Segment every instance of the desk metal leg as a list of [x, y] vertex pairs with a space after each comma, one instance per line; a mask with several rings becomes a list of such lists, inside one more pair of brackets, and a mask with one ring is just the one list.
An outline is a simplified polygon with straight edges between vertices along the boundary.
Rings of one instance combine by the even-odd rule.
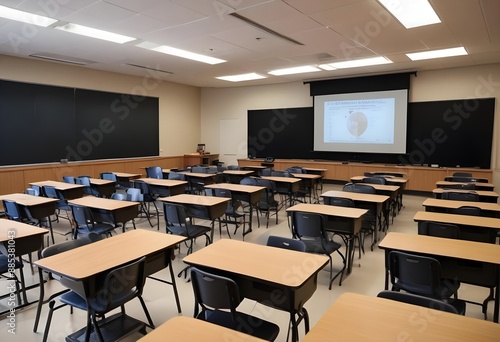
[[497, 323], [499, 323], [500, 300], [500, 268], [498, 271], [497, 269], [498, 277], [498, 278], [495, 290], [495, 294], [494, 311], [494, 316], [493, 321]]

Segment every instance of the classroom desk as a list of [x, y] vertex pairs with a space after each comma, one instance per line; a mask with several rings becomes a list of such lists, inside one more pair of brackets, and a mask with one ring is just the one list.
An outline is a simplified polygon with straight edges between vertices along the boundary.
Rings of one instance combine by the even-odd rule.
[[38, 221], [40, 228], [42, 224], [42, 220], [46, 219], [48, 223], [51, 237], [52, 243], [55, 243], [51, 221], [50, 216], [55, 214], [56, 208], [56, 204], [59, 200], [40, 196], [36, 196], [18, 193], [12, 194], [0, 195], [0, 201], [4, 200], [8, 200], [16, 202], [20, 208], [21, 213], [20, 214], [24, 217], [28, 218], [32, 217]]
[[475, 193], [478, 195], [479, 199], [480, 202], [484, 202], [497, 203], [497, 201], [499, 196], [496, 192], [492, 191], [477, 190], [455, 189], [435, 188], [437, 189], [433, 189], [433, 194], [437, 199], [441, 199], [443, 192], [447, 192], [447, 191], [451, 192], [466, 193]]
[[159, 193], [163, 196], [173, 196], [185, 193], [185, 188], [188, 182], [187, 181], [173, 180], [167, 179], [145, 178], [138, 179], [150, 185], [151, 191], [154, 193]]
[[309, 204], [301, 203], [286, 209], [288, 213], [296, 211], [306, 212], [320, 214], [325, 217], [325, 229], [331, 232], [337, 233], [347, 237], [346, 256], [347, 263], [346, 268], [346, 275], [350, 274], [352, 270], [352, 261], [354, 253], [354, 237], [360, 232], [362, 221], [362, 216], [368, 212], [368, 210], [355, 208], [333, 206], [321, 204]]
[[478, 202], [463, 201], [447, 200], [431, 198], [427, 198], [422, 204], [425, 208], [426, 211], [445, 212], [449, 212], [450, 209], [456, 209], [463, 206], [471, 206], [480, 208], [483, 216], [493, 217], [497, 218], [500, 217], [500, 205], [496, 204], [497, 203]]
[[112, 173], [116, 176], [118, 184], [119, 184], [124, 187], [129, 188], [130, 186], [130, 182], [131, 180], [140, 178], [143, 176], [140, 174], [133, 173], [117, 172], [113, 172], [112, 170]]
[[61, 193], [61, 194], [66, 200], [83, 197], [85, 186], [80, 184], [74, 184], [57, 181], [48, 180], [46, 181], [42, 181], [34, 182], [30, 183], [30, 187], [34, 185], [39, 187], [50, 186], [54, 187], [56, 191]]
[[380, 171], [373, 171], [365, 173], [373, 176], [380, 175], [390, 175], [396, 177], [405, 178], [407, 177], [406, 173], [402, 172], [381, 171]]
[[215, 180], [216, 174], [210, 173], [203, 173], [183, 171], [179, 173], [185, 175], [187, 181], [192, 192], [201, 191], [203, 190], [204, 186], [215, 183]]
[[122, 231], [125, 232], [125, 223], [137, 217], [140, 203], [139, 202], [125, 201], [102, 198], [91, 196], [86, 196], [78, 199], [69, 200], [68, 203], [83, 206], [90, 208], [96, 221], [101, 222], [111, 222], [116, 227], [122, 224]]
[[[0, 219], [0, 252], [5, 255], [9, 255], [9, 248], [14, 248], [14, 256], [18, 258], [19, 262], [23, 263], [22, 256], [40, 250], [44, 247], [44, 235], [48, 233], [46, 229], [23, 223], [11, 220], [4, 219]], [[26, 291], [34, 287], [38, 287], [38, 283], [32, 286], [22, 288], [23, 298], [22, 303], [18, 302], [15, 308], [18, 309], [30, 304], [27, 298]], [[22, 269], [20, 269], [20, 278], [21, 284], [25, 284], [24, 273]], [[0, 315], [2, 315], [10, 310], [6, 310], [5, 312], [0, 312]], [[20, 300], [19, 293], [18, 295], [18, 301]]]
[[[307, 311], [303, 306], [314, 293], [317, 287], [317, 274], [328, 262], [328, 258], [323, 255], [312, 254], [255, 244], [236, 240], [222, 239], [187, 256], [182, 260], [189, 265], [211, 272], [230, 277], [238, 284], [241, 296], [245, 297], [277, 309], [289, 312], [292, 325], [292, 341], [298, 341], [298, 324], [304, 318], [306, 333], [309, 329], [309, 320]], [[295, 320], [297, 314], [299, 319]]]
[[240, 184], [240, 182], [243, 178], [251, 176], [255, 174], [255, 171], [251, 170], [224, 170], [222, 173], [228, 181], [226, 182], [236, 184]]
[[293, 204], [293, 195], [298, 191], [301, 180], [297, 178], [289, 177], [264, 176], [260, 178], [269, 180], [274, 182], [278, 193], [283, 195], [283, 194], [287, 195], [289, 200], [290, 206], [294, 205]]
[[227, 203], [231, 199], [227, 198], [189, 194], [181, 194], [177, 195], [157, 198], [159, 201], [180, 204], [187, 206], [189, 212], [193, 217], [203, 219], [210, 220], [212, 225], [211, 234], [211, 239], [213, 242], [215, 220], [219, 220], [219, 230], [221, 227], [220, 217], [224, 215], [227, 208]]
[[113, 180], [108, 180], [96, 178], [89, 178], [90, 183], [91, 187], [101, 195], [101, 197], [110, 198], [112, 194], [116, 192], [116, 182], [112, 181]]
[[232, 200], [237, 201], [241, 201], [249, 203], [249, 228], [247, 231], [243, 231], [243, 237], [252, 231], [253, 215], [253, 207], [259, 202], [262, 195], [266, 188], [259, 186], [246, 185], [227, 183], [218, 183], [205, 186], [206, 189], [213, 189], [217, 188], [229, 190], [231, 192]]
[[299, 173], [292, 173], [291, 175], [296, 178], [300, 179], [304, 188], [308, 192], [309, 198], [309, 203], [311, 203], [311, 198], [315, 197], [314, 198], [316, 203], [320, 201], [319, 200], [317, 192], [317, 184], [323, 176], [317, 174]]
[[[185, 237], [140, 229], [137, 229], [120, 234], [49, 257], [36, 261], [35, 264], [42, 269], [60, 276], [62, 284], [71, 289], [83, 297], [92, 296], [94, 291], [100, 287], [95, 283], [98, 275], [124, 264], [145, 256], [145, 275], [149, 276], [167, 267], [170, 269], [171, 282], [162, 281], [173, 286], [179, 313], [180, 311], [180, 303], [178, 297], [174, 274], [171, 262], [175, 246], [186, 239]], [[71, 335], [74, 339], [81, 334], [85, 334], [85, 327]]]
[[487, 183], [490, 181], [486, 178], [476, 177], [455, 176], [447, 176], [443, 179], [446, 181], [462, 182], [462, 180], [453, 180], [457, 178], [461, 178], [465, 181], [464, 182], [483, 183]]
[[384, 208], [387, 204], [390, 198], [389, 196], [372, 194], [357, 193], [353, 192], [331, 190], [323, 193], [320, 197], [323, 197], [324, 203], [328, 205], [330, 197], [337, 197], [350, 199], [354, 201], [356, 208], [365, 209], [371, 210], [375, 212], [377, 223], [376, 225], [379, 229], [375, 228], [373, 235], [373, 239], [371, 249], [378, 241], [378, 229], [382, 230], [382, 220], [381, 218]]
[[247, 165], [249, 166], [244, 166], [240, 167], [240, 170], [246, 171], [251, 170], [249, 171], [254, 171], [254, 173], [260, 176], [262, 170], [266, 169], [267, 168], [266, 166], [258, 165]]
[[500, 218], [482, 217], [434, 212], [422, 211], [418, 211], [413, 218], [415, 222], [429, 221], [457, 225], [460, 230], [460, 238], [466, 240], [495, 243], [496, 241], [497, 232], [500, 231]]
[[319, 168], [305, 167], [302, 169], [306, 170], [307, 173], [312, 174], [319, 175], [322, 177], [320, 178], [319, 178], [316, 184], [317, 184], [317, 188], [316, 191], [318, 192], [322, 192], [323, 190], [323, 179], [327, 170], [328, 169]]
[[169, 175], [170, 172], [174, 172], [178, 171], [178, 168], [164, 168], [162, 169], [163, 179], [168, 179]]
[[150, 332], [146, 335], [138, 340], [138, 342], [153, 342], [176, 341], [203, 342], [219, 342], [223, 341], [246, 342], [263, 342], [264, 340], [215, 324], [191, 317], [179, 316], [170, 319]]
[[[385, 179], [386, 185], [398, 186], [399, 188], [397, 195], [398, 212], [400, 211], [403, 206], [403, 192], [406, 187], [408, 180], [407, 178], [393, 176], [387, 175], [387, 177], [382, 177]], [[351, 182], [355, 183], [362, 182], [367, 177], [365, 176], [353, 176], [355, 177], [351, 177]], [[373, 185], [370, 183], [366, 183], [371, 185]]]
[[448, 186], [458, 185], [463, 184], [474, 184], [476, 190], [493, 191], [494, 189], [494, 184], [490, 183], [485, 183], [475, 182], [469, 183], [457, 182], [441, 181], [437, 181], [436, 183], [436, 187], [441, 188], [445, 188]]
[[321, 317], [317, 323], [304, 338], [302, 342], [329, 342], [333, 340], [340, 341], [359, 342], [374, 341], [385, 342], [389, 341], [466, 342], [474, 341], [481, 342], [490, 342], [497, 341], [500, 334], [500, 325], [490, 322], [473, 318], [422, 307], [391, 300], [353, 293], [343, 293]]
[[[395, 250], [426, 255], [438, 258], [441, 264], [443, 278], [456, 278], [462, 282], [474, 284], [480, 286], [481, 279], [490, 279], [484, 282], [493, 282], [495, 285], [495, 290], [494, 299], [495, 303], [494, 312], [494, 322], [498, 323], [499, 315], [500, 293], [500, 245], [463, 240], [453, 239], [448, 239], [430, 236], [389, 232], [379, 244], [380, 248], [385, 250], [386, 261], [384, 265], [388, 265], [387, 259], [390, 251]], [[389, 281], [388, 269], [386, 269], [385, 289], [388, 289]], [[472, 267], [470, 261], [474, 262], [480, 266]]]

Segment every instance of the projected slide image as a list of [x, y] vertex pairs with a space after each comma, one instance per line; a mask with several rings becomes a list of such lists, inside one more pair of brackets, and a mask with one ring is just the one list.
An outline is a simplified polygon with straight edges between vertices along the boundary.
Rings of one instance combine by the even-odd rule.
[[378, 99], [350, 100], [342, 101], [329, 101], [324, 103], [324, 143], [361, 143], [390, 144], [394, 144], [394, 116], [395, 110], [394, 98], [380, 98]]

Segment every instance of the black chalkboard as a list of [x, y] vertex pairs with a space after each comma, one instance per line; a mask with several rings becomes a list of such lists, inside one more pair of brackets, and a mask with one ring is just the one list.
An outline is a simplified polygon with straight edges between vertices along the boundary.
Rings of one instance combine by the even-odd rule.
[[407, 154], [324, 152], [313, 151], [313, 125], [314, 121], [313, 107], [249, 110], [247, 118], [248, 122], [248, 153], [258, 158], [272, 157], [287, 159], [301, 159], [362, 162], [413, 165], [424, 165], [437, 164], [444, 167], [475, 167], [489, 169], [491, 165], [491, 157], [493, 133], [495, 98], [467, 99], [409, 103], [407, 122]]
[[34, 84], [8, 81], [0, 81], [0, 119], [2, 123], [0, 131], [0, 165], [16, 165], [57, 162], [63, 159], [74, 160], [91, 160], [151, 156], [159, 156], [159, 103], [158, 98]]

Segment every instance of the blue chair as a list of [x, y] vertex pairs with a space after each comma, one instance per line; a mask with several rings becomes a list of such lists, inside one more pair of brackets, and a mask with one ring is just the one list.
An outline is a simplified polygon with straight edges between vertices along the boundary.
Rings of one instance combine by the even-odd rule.
[[75, 177], [73, 176], [63, 176], [63, 181], [66, 183], [75, 184]]
[[100, 193], [92, 187], [91, 183], [90, 182], [90, 177], [86, 176], [80, 176], [74, 179], [76, 184], [80, 184], [85, 186], [84, 193], [84, 194], [93, 196], [98, 197], [100, 197]]
[[163, 179], [163, 175], [162, 168], [158, 166], [152, 166], [150, 167], [146, 167], [146, 173], [148, 178], [150, 178]]
[[91, 211], [88, 207], [71, 204], [70, 206], [73, 217], [75, 221], [75, 226], [73, 239], [77, 239], [83, 235], [87, 235], [93, 233], [103, 236], [111, 236], [115, 228], [112, 224], [95, 222]]

